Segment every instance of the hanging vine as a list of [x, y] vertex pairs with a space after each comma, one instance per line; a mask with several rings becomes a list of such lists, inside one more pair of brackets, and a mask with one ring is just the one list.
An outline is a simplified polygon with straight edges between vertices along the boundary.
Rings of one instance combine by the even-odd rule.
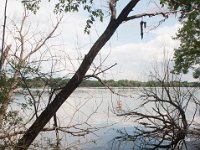
[[142, 20], [140, 23], [140, 31], [141, 39], [143, 39], [143, 35], [144, 35], [143, 29], [147, 27], [146, 26], [147, 23]]

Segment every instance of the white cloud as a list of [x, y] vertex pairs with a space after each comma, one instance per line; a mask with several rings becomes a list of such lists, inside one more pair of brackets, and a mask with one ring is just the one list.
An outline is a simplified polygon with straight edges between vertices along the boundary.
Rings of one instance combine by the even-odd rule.
[[[127, 43], [123, 45], [112, 47], [111, 54], [107, 62], [111, 63], [111, 64], [116, 62], [118, 65], [115, 71], [120, 70], [115, 77], [117, 79], [121, 78], [125, 79], [142, 80], [146, 77], [150, 70], [152, 70], [152, 65], [156, 62], [154, 61], [161, 62], [164, 58], [164, 51], [171, 59], [173, 56], [173, 50], [179, 45], [179, 41], [173, 40], [172, 38], [175, 34], [179, 26], [180, 25], [176, 24], [173, 26], [167, 26], [161, 27], [155, 30], [151, 33], [149, 34], [154, 34], [157, 36], [156, 37], [146, 42], [140, 41], [142, 42], [137, 43], [131, 42], [133, 43]], [[102, 52], [106, 53], [107, 49]]]

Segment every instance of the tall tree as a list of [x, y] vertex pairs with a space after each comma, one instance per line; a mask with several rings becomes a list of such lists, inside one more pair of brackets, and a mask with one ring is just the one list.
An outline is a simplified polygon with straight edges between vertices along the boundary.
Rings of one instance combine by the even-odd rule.
[[194, 77], [198, 78], [200, 74], [200, 23], [200, 1], [198, 0], [192, 0], [194, 1], [186, 0], [175, 0], [177, 1], [171, 0], [173, 1], [166, 0], [162, 0], [161, 2], [162, 4], [166, 4], [170, 9], [175, 10], [179, 10], [180, 12], [179, 21], [181, 22], [182, 26], [178, 31], [178, 32], [175, 38], [181, 41], [180, 46], [176, 49], [175, 50], [174, 57], [175, 61], [175, 65], [174, 69], [176, 73], [187, 73], [189, 68], [191, 68], [195, 69], [194, 76]]
[[[169, 12], [144, 13], [132, 15], [133, 9], [140, 0], [130, 0], [125, 3], [124, 1], [125, 5], [119, 14], [117, 13], [116, 6], [119, 1], [117, 0], [110, 0], [109, 3], [110, 12], [111, 16], [108, 25], [105, 30], [102, 34], [96, 41], [89, 51], [85, 56], [80, 66], [74, 75], [55, 97], [54, 99], [37, 118], [35, 121], [25, 133], [21, 139], [18, 142], [15, 147], [15, 149], [27, 149], [37, 136], [39, 133], [49, 121], [56, 113], [61, 106], [73, 92], [81, 83], [85, 77], [87, 72], [96, 56], [101, 49], [112, 36], [115, 32], [118, 27], [124, 22], [139, 18], [145, 17], [146, 16], [151, 17], [157, 15], [161, 15], [165, 17], [168, 17]], [[55, 7], [55, 12], [57, 13], [61, 11], [71, 12], [78, 11], [81, 5], [89, 14], [89, 18], [86, 23], [85, 32], [89, 34], [89, 29], [95, 18], [100, 18], [101, 22], [103, 15], [102, 10], [93, 8], [93, 0], [79, 0], [63, 1], [59, 0]], [[32, 1], [22, 1], [27, 8], [31, 10], [35, 13], [39, 7], [40, 0], [34, 0]]]
[[86, 54], [83, 60], [83, 61], [78, 69], [74, 75], [65, 86], [56, 96], [55, 98], [47, 107], [36, 120], [19, 141], [15, 148], [16, 150], [19, 149], [27, 149], [39, 133], [44, 127], [59, 108], [71, 94], [80, 84], [83, 80], [85, 76], [85, 75], [97, 54], [114, 33], [120, 24], [124, 21], [125, 21], [129, 14], [139, 1], [140, 0], [131, 1], [127, 4], [121, 12], [117, 18], [116, 13], [116, 1], [114, 0], [110, 0], [111, 15], [111, 19], [106, 29], [96, 42], [94, 44], [91, 48], [87, 55]]

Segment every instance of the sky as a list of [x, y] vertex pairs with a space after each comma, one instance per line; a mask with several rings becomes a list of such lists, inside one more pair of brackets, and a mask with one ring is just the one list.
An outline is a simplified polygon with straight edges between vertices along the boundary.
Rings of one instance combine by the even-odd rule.
[[[117, 80], [121, 79], [136, 80], [148, 80], [148, 74], [152, 71], [154, 66], [162, 64], [164, 56], [170, 59], [173, 59], [173, 50], [179, 46], [180, 42], [172, 39], [177, 31], [181, 26], [178, 21], [178, 17], [174, 15], [169, 15], [171, 16], [158, 26], [159, 22], [164, 19], [161, 17], [145, 17], [141, 19], [134, 20], [121, 24], [119, 28], [113, 36], [107, 43], [96, 58], [88, 73], [86, 74], [91, 74], [95, 70], [101, 71], [115, 64], [117, 64], [109, 70], [100, 75], [103, 79], [112, 79]], [[105, 29], [108, 23], [109, 19], [108, 3], [107, 0], [94, 1], [97, 3], [94, 7], [100, 7], [105, 11], [104, 22], [100, 22], [97, 20], [94, 24], [89, 35], [85, 34], [84, 33], [85, 22], [88, 16], [84, 12], [65, 14], [58, 29], [55, 34], [55, 37], [49, 41], [44, 49], [51, 49], [51, 53], [46, 54], [46, 58], [55, 55], [59, 58], [59, 61], [54, 62], [53, 65], [55, 70], [62, 70], [58, 75], [69, 77], [73, 74], [80, 64], [83, 57]], [[43, 2], [40, 9], [36, 15], [30, 14], [26, 23], [26, 28], [30, 27], [32, 33], [34, 33], [36, 39], [45, 35], [51, 31], [57, 20], [62, 15], [57, 15], [53, 14], [53, 10], [54, 4], [45, 2]], [[7, 31], [13, 31], [13, 21], [18, 25], [21, 21], [23, 10], [19, 0], [8, 0], [7, 16], [8, 16], [7, 24], [8, 26]], [[141, 0], [131, 13], [133, 15], [145, 12], [158, 12], [162, 10], [166, 11], [166, 8], [160, 8], [158, 0]], [[141, 40], [140, 33], [140, 21], [142, 20], [147, 22], [147, 27], [144, 31], [144, 38]], [[52, 63], [44, 62], [41, 69], [45, 72], [48, 72]], [[117, 7], [118, 13], [129, 0], [123, 0]], [[192, 74], [187, 75], [183, 75], [183, 80], [193, 81]], [[1, 26], [3, 23], [3, 4], [0, 7], [0, 12]], [[6, 39], [6, 43], [12, 43], [13, 39], [8, 36]], [[41, 56], [41, 52], [32, 57], [33, 60]], [[1, 28], [0, 32], [2, 32]]]

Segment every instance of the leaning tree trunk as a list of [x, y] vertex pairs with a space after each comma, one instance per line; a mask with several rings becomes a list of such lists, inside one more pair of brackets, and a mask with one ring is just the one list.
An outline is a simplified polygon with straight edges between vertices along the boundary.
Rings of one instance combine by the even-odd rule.
[[83, 60], [83, 61], [78, 69], [74, 75], [60, 92], [56, 95], [54, 99], [46, 108], [27, 131], [24, 135], [18, 142], [15, 147], [15, 150], [26, 150], [34, 140], [37, 136], [39, 133], [49, 121], [59, 108], [80, 84], [93, 61], [96, 56], [101, 49], [111, 37], [114, 33], [120, 24], [126, 19], [128, 15], [139, 1], [140, 0], [131, 0], [124, 8], [120, 14], [116, 19], [112, 17], [110, 18], [112, 18], [105, 31], [104, 32], [94, 44], [91, 48], [87, 55], [86, 54]]

